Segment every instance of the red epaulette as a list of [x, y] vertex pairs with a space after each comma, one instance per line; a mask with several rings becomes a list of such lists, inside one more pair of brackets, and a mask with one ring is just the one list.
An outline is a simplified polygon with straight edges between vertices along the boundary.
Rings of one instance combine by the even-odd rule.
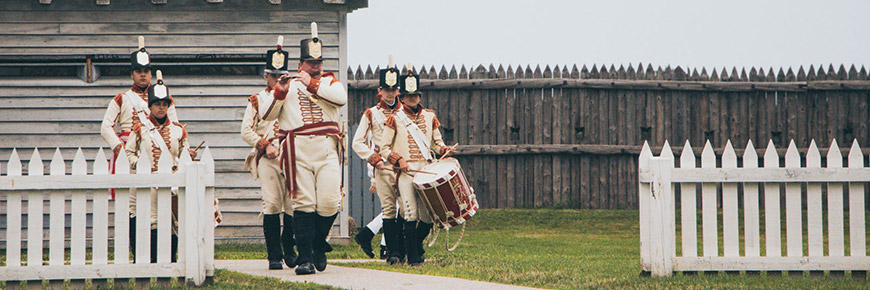
[[258, 112], [258, 106], [259, 108], [257, 94], [254, 94], [248, 98], [248, 100], [252, 105], [253, 110], [256, 112]]
[[390, 115], [385, 122], [385, 125], [395, 130], [396, 128], [396, 122], [394, 116], [395, 115]]
[[330, 83], [330, 85], [334, 84], [334, 83], [338, 82], [338, 78], [336, 77], [335, 76], [333, 72], [328, 72], [321, 75], [321, 79], [323, 77], [328, 77], [326, 76], [332, 77], [332, 79]]
[[113, 99], [119, 107], [122, 105], [123, 101], [123, 94], [125, 93], [118, 93]]
[[371, 108], [364, 110], [364, 114], [368, 119], [370, 124], [372, 122], [371, 109]]
[[433, 130], [439, 128], [440, 126], [440, 122], [437, 117], [438, 116], [434, 116], [433, 120], [433, 124], [432, 126]]

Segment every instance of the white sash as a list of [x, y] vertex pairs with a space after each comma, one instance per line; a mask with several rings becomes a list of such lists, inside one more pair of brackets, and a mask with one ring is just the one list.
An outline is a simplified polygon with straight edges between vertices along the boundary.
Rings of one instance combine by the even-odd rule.
[[265, 117], [264, 115], [272, 104], [274, 97], [275, 96], [271, 93], [265, 91], [267, 90], [263, 90], [258, 93], [258, 108], [256, 108], [259, 115], [259, 119], [264, 119]]
[[386, 116], [375, 106], [370, 110], [371, 112], [372, 117], [373, 121], [373, 124], [377, 124], [382, 127], [386, 119]]
[[430, 142], [424, 142], [426, 138], [422, 131], [417, 126], [417, 124], [410, 120], [408, 116], [400, 109], [395, 115], [399, 120], [407, 129], [410, 135], [420, 150], [422, 155], [427, 161], [431, 161], [433, 159], [430, 150]]
[[147, 129], [152, 141], [152, 146], [156, 143], [160, 150], [166, 154], [171, 154], [165, 143], [161, 135], [157, 132], [156, 128], [150, 121], [147, 114], [145, 113], [145, 109], [147, 109], [147, 103], [142, 100], [139, 96], [130, 90], [125, 93], [125, 101], [130, 102], [142, 125]]

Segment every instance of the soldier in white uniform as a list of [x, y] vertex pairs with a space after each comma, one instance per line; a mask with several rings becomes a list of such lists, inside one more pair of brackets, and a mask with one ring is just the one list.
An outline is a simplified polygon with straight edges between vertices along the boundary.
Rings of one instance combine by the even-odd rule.
[[439, 128], [440, 124], [434, 111], [425, 108], [420, 104], [421, 94], [419, 90], [419, 76], [413, 73], [410, 64], [408, 73], [399, 77], [399, 83], [401, 87], [399, 98], [404, 107], [386, 120], [383, 134], [380, 139], [380, 155], [400, 171], [397, 183], [405, 220], [403, 231], [408, 264], [414, 266], [420, 265], [424, 261], [422, 244], [432, 227], [433, 221], [431, 214], [413, 186], [413, 174], [410, 170], [419, 170], [428, 163], [434, 161], [433, 153], [450, 156], [456, 149], [444, 145]]
[[[274, 87], [280, 75], [287, 73], [288, 63], [288, 53], [282, 49], [283, 37], [279, 36], [277, 49], [268, 51], [266, 55], [266, 68], [264, 72], [264, 78], [267, 85], [265, 89], [249, 97], [241, 128], [241, 136], [243, 140], [254, 148], [246, 160], [245, 167], [250, 170], [255, 179], [259, 179], [262, 191], [263, 207], [263, 227], [269, 264], [269, 269], [282, 269], [282, 257], [284, 264], [291, 268], [295, 267], [296, 253], [294, 249], [295, 243], [293, 232], [292, 201], [286, 191], [283, 172], [280, 165], [277, 134], [278, 124], [276, 120], [267, 121], [262, 118], [273, 102]], [[281, 217], [282, 212], [284, 225], [283, 234], [281, 230]]]
[[[142, 122], [136, 112], [140, 110], [145, 117], [151, 113], [148, 104], [148, 91], [151, 84], [152, 75], [150, 55], [145, 48], [143, 36], [139, 36], [139, 49], [131, 53], [131, 77], [134, 85], [127, 91], [117, 94], [109, 103], [101, 124], [101, 136], [112, 150], [113, 156], [110, 162], [110, 173], [115, 174], [115, 161], [119, 155], [124, 155], [122, 151], [133, 126]], [[178, 122], [174, 101], [169, 95], [170, 104], [167, 113], [170, 122]], [[131, 250], [135, 253], [136, 232], [131, 230], [129, 233]], [[130, 223], [132, 229], [135, 224], [135, 213], [131, 212]], [[110, 193], [113, 199], [115, 191], [111, 188]], [[119, 134], [115, 130], [116, 124], [119, 128]]]
[[286, 186], [293, 200], [294, 230], [298, 252], [296, 274], [303, 275], [325, 270], [327, 264], [326, 253], [333, 250], [326, 239], [340, 208], [342, 195], [342, 132], [339, 126], [340, 119], [339, 110], [347, 102], [347, 92], [334, 74], [322, 72], [322, 51], [323, 41], [317, 37], [316, 23], [312, 23], [312, 37], [301, 40], [299, 71], [292, 75], [286, 74], [280, 77], [275, 88], [273, 104], [265, 111], [265, 120], [278, 120], [282, 170], [285, 174]]
[[378, 104], [364, 111], [353, 139], [352, 146], [354, 151], [373, 168], [373, 174], [372, 183], [375, 187], [382, 207], [382, 212], [353, 238], [370, 257], [374, 257], [371, 246], [371, 238], [383, 227], [387, 251], [386, 258], [388, 263], [393, 264], [397, 263], [404, 258], [405, 254], [401, 228], [405, 221], [397, 213], [401, 207], [401, 203], [397, 203], [399, 195], [395, 186], [396, 174], [378, 153], [380, 148], [376, 144], [380, 143], [380, 137], [384, 130], [384, 123], [388, 117], [401, 110], [402, 106], [396, 97], [399, 93], [398, 82], [399, 70], [394, 67], [391, 55], [388, 67], [379, 71]]
[[[125, 151], [130, 162], [131, 170], [135, 171], [140, 156], [147, 153], [152, 163], [151, 172], [157, 172], [159, 159], [162, 154], [170, 154], [173, 161], [173, 172], [177, 167], [179, 158], [184, 150], [188, 150], [192, 158], [196, 157], [196, 151], [190, 149], [187, 138], [188, 134], [183, 125], [168, 118], [168, 112], [171, 99], [167, 88], [163, 83], [159, 70], [157, 73], [158, 83], [148, 89], [148, 106], [151, 113], [147, 119], [133, 126], [129, 139], [125, 146]], [[151, 189], [151, 261], [156, 263], [157, 255], [157, 189]], [[176, 262], [177, 244], [177, 216], [173, 209], [172, 218], [173, 229], [172, 234], [172, 261]], [[133, 207], [131, 211], [135, 215], [135, 199], [131, 198]], [[173, 191], [173, 195], [178, 194]]]

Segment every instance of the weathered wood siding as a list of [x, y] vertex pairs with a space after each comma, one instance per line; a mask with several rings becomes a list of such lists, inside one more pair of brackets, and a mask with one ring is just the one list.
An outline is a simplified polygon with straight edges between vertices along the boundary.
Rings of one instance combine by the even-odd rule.
[[[129, 54], [136, 48], [138, 35], [144, 35], [155, 69], [163, 69], [166, 82], [176, 100], [180, 121], [188, 125], [191, 145], [205, 140], [214, 154], [217, 174], [216, 189], [224, 214], [224, 223], [215, 230], [218, 240], [262, 238], [261, 220], [257, 216], [262, 207], [258, 183], [242, 167], [250, 147], [240, 140], [239, 130], [247, 99], [266, 85], [261, 75], [265, 50], [274, 48], [278, 34], [285, 37], [285, 49], [291, 54], [291, 68], [299, 54], [299, 40], [310, 35], [310, 22], [317, 21], [320, 35], [324, 42], [324, 69], [337, 73], [340, 67], [346, 67], [346, 13], [365, 5], [365, 1], [354, 1], [341, 5], [328, 5], [319, 0], [284, 2], [276, 6], [265, 0], [248, 0], [209, 4], [204, 1], [170, 0], [164, 5], [154, 5], [149, 1], [115, 1], [108, 6], [97, 6], [94, 1], [56, 1], [48, 5], [15, 0], [0, 7], [0, 117], [0, 163], [5, 163], [14, 147], [27, 157], [35, 146], [44, 151], [59, 148], [65, 156], [73, 157], [75, 148], [81, 147], [87, 157], [93, 156], [98, 148], [107, 146], [99, 134], [100, 121], [111, 98], [129, 88], [131, 84], [129, 76], [100, 74], [101, 68], [114, 67], [122, 71], [129, 66]], [[71, 67], [83, 72], [91, 63], [94, 74], [90, 84], [83, 75], [49, 77], [31, 73], [26, 76], [14, 76], [18, 71], [33, 68], [48, 70], [55, 67]], [[5, 198], [0, 198], [0, 229], [5, 225]], [[209, 75], [197, 74], [199, 68], [210, 71]], [[184, 71], [186, 75], [166, 73], [173, 70]], [[241, 74], [244, 68], [254, 73]], [[334, 235], [343, 234], [337, 227]]]
[[[707, 139], [720, 152], [729, 139], [735, 144], [745, 144], [749, 139], [764, 144], [770, 139], [780, 147], [793, 138], [803, 153], [813, 138], [820, 147], [827, 147], [829, 140], [857, 140], [862, 145], [870, 144], [870, 112], [870, 84], [865, 68], [802, 68], [796, 73], [790, 69], [744, 69], [687, 71], [682, 68], [655, 68], [648, 66], [578, 68], [574, 66], [499, 68], [491, 66], [471, 69], [419, 67], [424, 105], [437, 111], [446, 144], [460, 143], [460, 159], [483, 208], [538, 207], [617, 209], [637, 209], [637, 157], [644, 139], [655, 145], [668, 140], [689, 140], [693, 146], [703, 146]], [[350, 119], [355, 127], [364, 109], [376, 104], [377, 68], [348, 70], [351, 100]], [[351, 164], [353, 190], [351, 200], [353, 216], [366, 221], [380, 209], [377, 197], [369, 193], [364, 164], [356, 157]]]

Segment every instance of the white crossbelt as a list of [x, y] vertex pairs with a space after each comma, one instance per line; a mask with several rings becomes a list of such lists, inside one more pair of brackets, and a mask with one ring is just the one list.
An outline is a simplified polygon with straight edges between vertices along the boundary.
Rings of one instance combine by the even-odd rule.
[[159, 133], [154, 125], [148, 120], [148, 116], [146, 115], [144, 110], [147, 108], [147, 103], [142, 100], [139, 96], [130, 90], [125, 93], [125, 101], [127, 101], [131, 104], [139, 119], [141, 124], [147, 129], [151, 137], [152, 145], [156, 144], [160, 149], [160, 150], [166, 154], [171, 154], [165, 143], [162, 137]]
[[428, 161], [432, 161], [433, 158], [430, 152], [430, 143], [422, 141], [426, 139], [424, 134], [417, 125], [417, 124], [410, 120], [409, 117], [402, 111], [400, 110], [395, 114], [402, 123], [407, 129], [412, 138], [417, 145], [420, 150], [423, 157]]

